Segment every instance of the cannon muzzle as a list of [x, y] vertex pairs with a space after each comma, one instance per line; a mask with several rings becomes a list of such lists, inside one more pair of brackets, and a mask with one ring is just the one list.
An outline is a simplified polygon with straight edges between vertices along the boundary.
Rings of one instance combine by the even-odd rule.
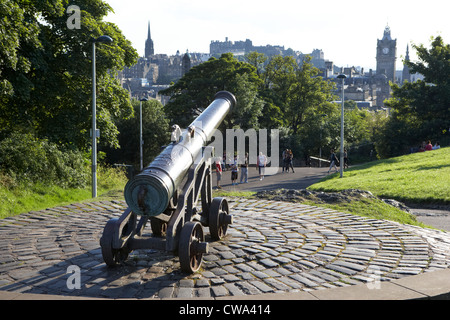
[[124, 194], [126, 202], [132, 211], [139, 215], [148, 216], [157, 216], [164, 212], [168, 206], [170, 200], [182, 182], [197, 157], [202, 151], [202, 149], [210, 140], [215, 131], [236, 103], [234, 95], [226, 91], [222, 91], [217, 93], [212, 103], [189, 125], [188, 129], [184, 131], [178, 142], [171, 143], [155, 160], [138, 175], [129, 181], [125, 187]]

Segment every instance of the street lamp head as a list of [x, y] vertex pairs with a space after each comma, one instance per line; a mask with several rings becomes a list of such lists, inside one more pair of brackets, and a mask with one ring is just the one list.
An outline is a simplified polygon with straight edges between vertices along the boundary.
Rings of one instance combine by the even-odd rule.
[[93, 42], [111, 43], [113, 42], [113, 40], [110, 36], [104, 35], [103, 35], [99, 37], [98, 38], [93, 40]]
[[148, 101], [148, 98], [144, 97], [139, 99], [141, 100], [139, 101]]
[[339, 79], [344, 79], [348, 77], [344, 74], [341, 74], [336, 77]]

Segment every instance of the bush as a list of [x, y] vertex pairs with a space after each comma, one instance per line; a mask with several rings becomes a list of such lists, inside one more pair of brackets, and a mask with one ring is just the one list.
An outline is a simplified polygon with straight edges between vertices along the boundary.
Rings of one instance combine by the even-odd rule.
[[[9, 137], [0, 142], [0, 174], [9, 176], [18, 183], [34, 183], [39, 182], [45, 184], [54, 184], [64, 188], [82, 188], [87, 185], [89, 177], [89, 169], [81, 152], [61, 148], [56, 145], [46, 140], [40, 140], [30, 134], [12, 133]], [[2, 180], [7, 181], [4, 177]]]

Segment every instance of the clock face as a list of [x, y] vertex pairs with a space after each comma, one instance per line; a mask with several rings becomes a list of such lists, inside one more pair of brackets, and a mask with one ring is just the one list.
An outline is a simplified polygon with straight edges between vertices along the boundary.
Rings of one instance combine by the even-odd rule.
[[388, 54], [389, 52], [389, 48], [385, 47], [384, 49], [383, 47], [383, 52], [384, 54]]

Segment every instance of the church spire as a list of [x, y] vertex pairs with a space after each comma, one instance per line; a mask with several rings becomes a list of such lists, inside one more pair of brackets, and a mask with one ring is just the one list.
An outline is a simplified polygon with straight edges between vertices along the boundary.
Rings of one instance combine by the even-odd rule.
[[409, 52], [409, 44], [407, 44], [406, 53], [406, 55], [404, 61], [402, 76], [402, 81], [404, 82], [406, 81], [411, 82], [411, 76], [409, 68], [406, 62], [409, 61], [410, 61]]
[[150, 56], [154, 55], [154, 46], [152, 38], [151, 40], [150, 24], [150, 20], [148, 23], [148, 36], [145, 45], [145, 58], [150, 58]]

